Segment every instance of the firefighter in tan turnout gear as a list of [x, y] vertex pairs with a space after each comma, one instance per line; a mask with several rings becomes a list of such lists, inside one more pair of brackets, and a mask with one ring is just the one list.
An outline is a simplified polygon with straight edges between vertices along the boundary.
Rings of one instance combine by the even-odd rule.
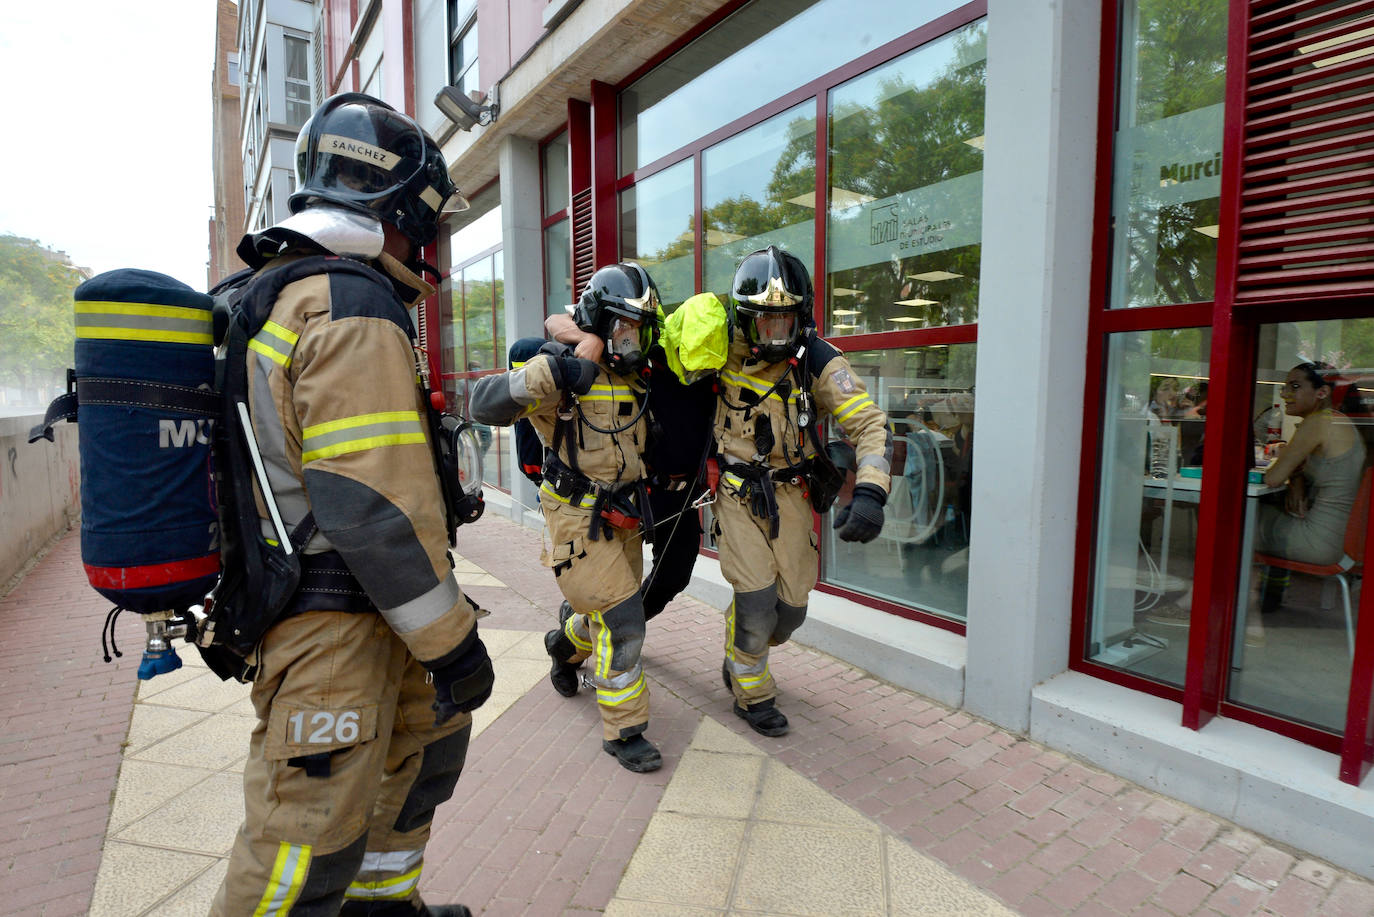
[[409, 263], [435, 235], [444, 203], [462, 202], [434, 143], [412, 120], [369, 96], [349, 92], [326, 100], [302, 129], [297, 145], [297, 188], [289, 202], [294, 215], [273, 228], [245, 237], [238, 253], [259, 272], [244, 292], [243, 308], [271, 311], [249, 346], [247, 373], [252, 426], [281, 519], [301, 542], [303, 583], [296, 599], [259, 642], [252, 700], [258, 718], [244, 775], [246, 813], [213, 909], [214, 915], [468, 915], [461, 905], [425, 907], [416, 888], [435, 807], [451, 796], [465, 759], [473, 711], [490, 695], [494, 670], [452, 571], [444, 511], [406, 307], [434, 292]]
[[660, 752], [644, 737], [649, 715], [649, 692], [639, 660], [645, 633], [645, 613], [640, 590], [643, 534], [652, 530], [643, 459], [648, 432], [645, 385], [642, 376], [647, 354], [657, 337], [658, 292], [648, 274], [636, 263], [608, 265], [594, 272], [572, 316], [580, 329], [601, 338], [605, 346], [600, 362], [577, 358], [565, 344], [549, 343], [520, 369], [478, 379], [471, 398], [472, 417], [479, 422], [505, 426], [527, 417], [547, 447], [539, 500], [549, 533], [542, 562], [551, 568], [573, 614], [544, 640], [552, 661], [551, 682], [559, 693], [570, 698], [578, 692], [578, 665], [592, 659], [588, 681], [594, 687], [603, 722], [603, 749], [633, 772], [654, 771], [661, 766]]
[[[738, 328], [720, 378], [720, 398], [713, 428], [719, 452], [720, 480], [713, 506], [721, 570], [735, 592], [728, 616], [723, 679], [735, 696], [734, 711], [763, 736], [783, 735], [789, 724], [775, 703], [776, 687], [768, 663], [770, 647], [785, 643], [805, 619], [809, 593], [818, 579], [818, 556], [812, 509], [824, 513], [838, 491], [837, 467], [830, 454], [841, 455], [840, 465], [852, 465], [857, 452], [856, 482], [852, 500], [834, 520], [839, 538], [848, 541], [870, 542], [882, 528], [893, 444], [885, 413], [876, 405], [842, 353], [814, 333], [812, 285], [805, 267], [796, 256], [772, 246], [745, 256], [736, 273], [732, 293]], [[834, 419], [854, 445], [854, 451], [821, 447], [816, 425], [825, 414]]]

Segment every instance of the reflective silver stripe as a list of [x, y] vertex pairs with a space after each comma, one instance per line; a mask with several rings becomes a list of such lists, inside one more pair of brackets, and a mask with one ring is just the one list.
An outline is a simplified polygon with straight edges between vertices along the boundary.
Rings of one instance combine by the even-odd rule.
[[381, 609], [381, 613], [393, 630], [402, 635], [415, 631], [439, 619], [459, 602], [461, 593], [457, 582], [451, 571], [437, 586], [417, 598], [391, 609]]
[[75, 305], [76, 338], [134, 340], [213, 345], [212, 316], [209, 310], [153, 304], [85, 301], [77, 301]]
[[288, 368], [292, 360], [292, 355], [299, 336], [274, 322], [268, 321], [256, 336], [249, 341], [247, 346], [252, 350], [265, 356], [284, 368]]
[[510, 372], [508, 378], [508, 389], [511, 400], [520, 405], [526, 405], [537, 399], [529, 390], [526, 383], [526, 370], [521, 369]]
[[378, 872], [399, 875], [410, 871], [422, 863], [424, 854], [423, 848], [399, 851], [366, 851], [358, 871], [363, 874]]
[[[302, 484], [286, 456], [286, 435], [279, 415], [275, 409], [253, 412], [253, 423], [268, 480], [284, 523], [291, 530], [309, 513], [309, 504]], [[253, 403], [259, 405], [274, 405], [269, 377], [273, 364], [261, 359], [254, 359], [255, 366], [250, 381]]]
[[306, 427], [302, 432], [302, 463], [307, 464], [321, 459], [390, 445], [421, 444], [425, 442], [423, 429], [417, 410], [405, 410], [374, 413], [344, 418]]
[[875, 467], [884, 474], [890, 474], [890, 462], [882, 456], [870, 455], [859, 458], [858, 467]]
[[642, 664], [637, 664], [631, 669], [616, 676], [601, 678], [593, 678], [592, 681], [599, 687], [614, 691], [620, 691], [632, 685], [642, 677]]

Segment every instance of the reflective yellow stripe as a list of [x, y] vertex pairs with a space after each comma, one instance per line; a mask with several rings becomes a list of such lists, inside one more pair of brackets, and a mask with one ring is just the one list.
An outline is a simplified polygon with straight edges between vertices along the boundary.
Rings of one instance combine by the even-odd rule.
[[398, 899], [407, 898], [417, 885], [421, 872], [421, 868], [417, 868], [405, 874], [374, 881], [353, 881], [346, 892], [345, 897], [355, 899]]
[[414, 411], [392, 411], [354, 416], [307, 427], [302, 432], [302, 463], [385, 446], [424, 443], [425, 439], [418, 412]]
[[732, 673], [742, 689], [747, 689], [761, 686], [767, 682], [770, 676], [767, 665], [765, 665], [762, 673], [756, 675], [748, 674], [743, 675]]
[[873, 404], [872, 400], [867, 393], [862, 393], [844, 402], [835, 410], [834, 417], [838, 422], [843, 423], [864, 407]]
[[249, 341], [247, 346], [252, 350], [267, 357], [284, 368], [289, 367], [292, 361], [292, 353], [299, 338], [297, 334], [274, 322], [268, 321], [254, 338]]
[[632, 390], [626, 387], [619, 387], [611, 385], [594, 384], [587, 394], [579, 396], [579, 401], [622, 401], [632, 403], [636, 401]]
[[82, 339], [99, 339], [213, 345], [212, 316], [209, 310], [169, 305], [97, 301], [79, 301], [74, 304], [76, 337]]
[[[766, 392], [768, 397], [782, 402], [782, 398], [773, 388], [773, 383], [750, 376], [728, 371], [722, 371], [722, 376], [726, 382], [732, 384], [738, 388], [747, 388], [762, 396]], [[796, 403], [796, 396], [794, 392], [786, 399], [790, 403]]]
[[311, 857], [312, 846], [306, 845], [295, 845], [280, 843], [272, 872], [262, 898], [252, 917], [273, 917], [287, 914], [293, 905], [301, 890]]
[[577, 633], [575, 625], [576, 615], [572, 615], [565, 623], [563, 628], [565, 634], [573, 644], [578, 651], [584, 651], [589, 652], [594, 648], [590, 640], [583, 638]]
[[[546, 481], [540, 485], [540, 492], [559, 502], [570, 506], [574, 505], [570, 500], [559, 495], [553, 491]], [[584, 495], [576, 505], [581, 508], [591, 508], [595, 503], [596, 498], [594, 493], [589, 493]]]
[[609, 679], [611, 658], [613, 653], [610, 630], [605, 624], [603, 616], [599, 610], [593, 610], [588, 617], [598, 625], [594, 630], [597, 644], [595, 655], [595, 673], [598, 678]]
[[620, 691], [613, 691], [597, 687], [597, 703], [607, 706], [617, 706], [625, 703], [641, 695], [646, 686], [642, 673], [635, 683]]

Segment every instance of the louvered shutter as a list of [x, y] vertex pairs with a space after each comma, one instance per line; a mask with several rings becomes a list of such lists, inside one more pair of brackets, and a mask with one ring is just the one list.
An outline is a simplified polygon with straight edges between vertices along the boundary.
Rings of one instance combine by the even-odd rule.
[[1345, 298], [1374, 292], [1374, 0], [1250, 0], [1246, 80], [1235, 303], [1240, 304], [1282, 302], [1318, 298]]

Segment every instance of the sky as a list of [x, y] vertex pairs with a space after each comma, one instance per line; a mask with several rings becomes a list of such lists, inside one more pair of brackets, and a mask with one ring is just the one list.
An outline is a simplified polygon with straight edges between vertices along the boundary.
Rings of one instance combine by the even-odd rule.
[[68, 254], [74, 264], [100, 272], [122, 267], [139, 267], [164, 272], [199, 290], [206, 288], [209, 219], [212, 215], [211, 109], [215, 0], [141, 0], [134, 4], [97, 0], [11, 0], [0, 5], [0, 86], [5, 86], [0, 129], [0, 174], [7, 176], [0, 194], [0, 233], [27, 237]]

